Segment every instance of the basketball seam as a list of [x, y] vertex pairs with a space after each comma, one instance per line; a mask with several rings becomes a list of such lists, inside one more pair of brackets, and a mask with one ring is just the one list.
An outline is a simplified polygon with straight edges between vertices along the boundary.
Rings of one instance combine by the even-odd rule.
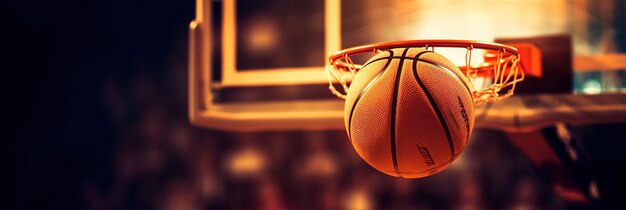
[[[429, 52], [433, 52], [431, 51], [427, 51], [418, 54], [415, 56], [413, 64], [413, 74], [416, 81], [421, 88], [424, 92], [431, 106], [435, 112], [438, 118], [446, 136], [448, 141], [451, 155], [451, 160], [454, 159], [455, 155], [455, 148], [449, 129], [445, 120], [434, 98], [428, 90], [424, 83], [421, 80], [417, 72], [417, 64], [420, 60], [419, 61], [419, 56], [424, 55], [422, 54]], [[429, 64], [431, 63], [424, 62], [424, 63]]]
[[451, 117], [454, 122], [455, 123], [453, 124], [457, 126], [457, 128], [460, 127], [458, 120], [454, 117], [454, 112], [453, 114], [452, 110], [448, 110], [450, 111], [448, 112], [450, 117]]
[[[472, 93], [468, 85], [464, 82], [463, 81], [460, 76], [456, 74], [451, 70], [450, 69], [432, 61], [427, 60], [418, 58], [417, 61], [421, 61], [432, 65], [450, 73], [456, 77], [462, 84], [466, 89], [471, 96], [472, 94]], [[473, 97], [471, 97], [472, 99], [472, 103], [473, 101]]]
[[[421, 61], [433, 65], [451, 73], [452, 74], [458, 79], [459, 79], [470, 95], [473, 95], [469, 86], [466, 82], [463, 82], [463, 79], [458, 75], [448, 68], [441, 65], [433, 61], [422, 59], [418, 59], [418, 61]], [[370, 64], [380, 60], [392, 58], [390, 59], [414, 59], [414, 57], [394, 56], [388, 56], [390, 57], [385, 57], [376, 59], [368, 62], [361, 67], [362, 68]], [[473, 104], [475, 102], [474, 101], [473, 97], [471, 97], [472, 101]], [[431, 52], [435, 52], [433, 51], [428, 51]]]
[[399, 177], [403, 177], [399, 172], [398, 161], [397, 163], [396, 140], [396, 121], [395, 123], [396, 117], [396, 109], [398, 101], [398, 91], [402, 72], [403, 68], [404, 58], [408, 52], [410, 48], [405, 48], [405, 49], [402, 55], [403, 58], [400, 59], [399, 63], [394, 82], [394, 87], [390, 117], [391, 117], [390, 129], [390, 133], [391, 141], [390, 139], [392, 158], [394, 169]]
[[[389, 50], [390, 56], [385, 59], [389, 59], [388, 60], [384, 67], [380, 70], [376, 76], [371, 80], [368, 83], [356, 99], [351, 109], [349, 118], [348, 123], [348, 136], [351, 142], [352, 142], [352, 138], [351, 125], [353, 114], [357, 104], [361, 98], [373, 83], [375, 81], [384, 73], [390, 64], [393, 58], [393, 51]], [[374, 62], [369, 62], [372, 63]]]
[[378, 58], [370, 61], [362, 65], [361, 69], [368, 65], [370, 65], [370, 64], [375, 62], [378, 61], [385, 59], [414, 59], [411, 57], [395, 56], [393, 56], [393, 52], [392, 54], [389, 55], [391, 56], [386, 57]]

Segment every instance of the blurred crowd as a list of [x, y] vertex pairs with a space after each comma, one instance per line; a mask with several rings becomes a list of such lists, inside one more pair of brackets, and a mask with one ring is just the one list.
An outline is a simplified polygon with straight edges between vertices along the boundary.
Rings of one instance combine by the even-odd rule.
[[[151, 77], [143, 75], [123, 91], [118, 81], [108, 79], [103, 95], [115, 133], [115, 146], [112, 150], [111, 171], [92, 177], [86, 177], [82, 188], [82, 196], [87, 209], [153, 209], [176, 210], [211, 209], [277, 209], [447, 209], [470, 210], [501, 209], [562, 209], [565, 205], [556, 198], [544, 181], [537, 175], [515, 148], [508, 143], [502, 133], [489, 130], [476, 130], [465, 152], [445, 171], [426, 178], [416, 179], [394, 178], [379, 172], [366, 164], [355, 152], [344, 131], [301, 131], [240, 133], [208, 130], [192, 127], [186, 119], [184, 100], [176, 93], [162, 94]], [[103, 184], [97, 176], [109, 176]], [[157, 102], [170, 101], [166, 104]]]

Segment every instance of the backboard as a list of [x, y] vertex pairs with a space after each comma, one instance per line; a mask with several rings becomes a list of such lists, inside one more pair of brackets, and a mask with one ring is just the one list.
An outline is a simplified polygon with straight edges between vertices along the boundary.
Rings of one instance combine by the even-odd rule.
[[[572, 70], [605, 68], [609, 64], [614, 65], [611, 69], [621, 69], [619, 60], [626, 58], [619, 53], [608, 56], [588, 55], [577, 53], [594, 48], [588, 44], [580, 44], [578, 39], [571, 40], [566, 34], [563, 43], [535, 37], [553, 33], [583, 35], [588, 34], [583, 28], [569, 31], [575, 21], [581, 21], [579, 16], [565, 13], [572, 6], [565, 1], [552, 1], [548, 3], [524, 3], [524, 9], [537, 14], [538, 21], [530, 25], [524, 24], [525, 15], [519, 12], [520, 3], [485, 6], [480, 4], [464, 2], [452, 7], [447, 2], [433, 3], [398, 1], [385, 2], [348, 0], [338, 1], [307, 1], [296, 3], [284, 0], [259, 1], [241, 0], [212, 1], [208, 0], [197, 0], [196, 19], [190, 24], [189, 98], [189, 116], [192, 123], [202, 127], [232, 130], [277, 130], [294, 129], [298, 130], [343, 129], [342, 118], [343, 101], [328, 94], [324, 69], [325, 62], [329, 55], [341, 49], [377, 42], [410, 39], [472, 39], [488, 41], [498, 41], [509, 44], [534, 44], [550, 56], [543, 57], [543, 63], [550, 64], [541, 79], [541, 64], [526, 65], [528, 87], [521, 86], [522, 92], [526, 89], [532, 89], [532, 93], [567, 92], [571, 89]], [[558, 84], [545, 79], [565, 79], [555, 91], [546, 90], [545, 84]], [[455, 63], [462, 62], [464, 53], [446, 52]], [[550, 18], [542, 12], [548, 6], [559, 8], [551, 11], [559, 13]], [[522, 59], [530, 57], [527, 53]], [[446, 8], [451, 12], [442, 12]]]
[[[229, 1], [217, 2], [205, 0], [198, 0], [197, 4], [196, 19], [190, 24], [190, 63], [189, 67], [190, 111], [190, 120], [198, 126], [226, 129], [260, 130], [267, 129], [312, 129], [341, 128], [341, 101], [327, 94], [327, 88], [322, 85], [327, 81], [324, 68], [325, 57], [340, 49], [340, 1], [310, 1], [303, 3], [284, 1]], [[272, 12], [272, 8], [279, 8]]]

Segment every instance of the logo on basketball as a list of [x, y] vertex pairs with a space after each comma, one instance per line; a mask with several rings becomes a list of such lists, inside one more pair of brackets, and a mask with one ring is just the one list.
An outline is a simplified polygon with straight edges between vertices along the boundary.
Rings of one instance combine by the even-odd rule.
[[470, 132], [470, 125], [468, 116], [464, 105], [460, 97], [461, 96], [457, 96], [459, 105], [461, 109], [461, 115], [463, 118], [465, 123], [466, 131], [466, 142], [469, 138]]
[[435, 162], [432, 157], [430, 153], [426, 147], [421, 146], [418, 144], [416, 145], [420, 153], [420, 154], [424, 159], [425, 163], [429, 166], [431, 166], [435, 164]]

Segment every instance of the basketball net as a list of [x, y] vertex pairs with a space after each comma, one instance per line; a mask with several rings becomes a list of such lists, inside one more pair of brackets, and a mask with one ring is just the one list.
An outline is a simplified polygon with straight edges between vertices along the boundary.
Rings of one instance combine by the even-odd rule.
[[[376, 54], [386, 50], [409, 47], [416, 48], [424, 48], [435, 52], [435, 48], [465, 48], [465, 66], [459, 66], [459, 68], [464, 74], [466, 78], [472, 85], [469, 86], [473, 96], [475, 105], [491, 101], [497, 101], [513, 95], [517, 83], [523, 81], [525, 76], [523, 70], [520, 66], [520, 55], [516, 48], [500, 44], [465, 40], [409, 40], [405, 41], [390, 42], [361, 46], [340, 51], [330, 56], [326, 69], [330, 91], [339, 98], [345, 99], [349, 89], [348, 81], [352, 81], [363, 65], [354, 62], [351, 56], [367, 53], [372, 53]], [[472, 53], [476, 50], [482, 51], [485, 61], [478, 65], [471, 65], [472, 61]], [[335, 87], [335, 83], [340, 84], [342, 92]]]

